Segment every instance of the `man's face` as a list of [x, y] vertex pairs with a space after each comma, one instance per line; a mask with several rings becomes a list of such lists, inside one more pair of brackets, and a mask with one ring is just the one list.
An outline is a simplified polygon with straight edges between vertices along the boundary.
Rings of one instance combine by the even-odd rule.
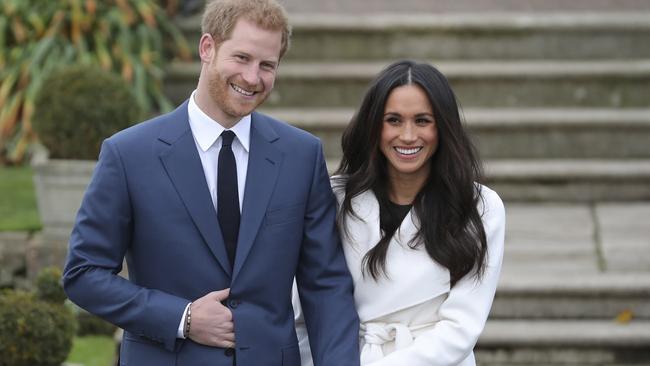
[[208, 93], [210, 97], [213, 111], [218, 121], [228, 127], [233, 125], [244, 116], [249, 114], [257, 107], [265, 101], [273, 88], [279, 61], [282, 35], [280, 31], [271, 31], [260, 28], [253, 23], [245, 19], [239, 19], [236, 23], [230, 38], [219, 45], [214, 45], [213, 56], [207, 64]]

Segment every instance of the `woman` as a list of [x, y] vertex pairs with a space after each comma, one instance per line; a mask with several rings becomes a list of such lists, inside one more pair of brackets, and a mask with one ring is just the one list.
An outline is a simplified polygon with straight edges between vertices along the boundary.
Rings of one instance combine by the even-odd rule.
[[[347, 263], [355, 283], [355, 300], [361, 323], [361, 365], [475, 365], [473, 349], [487, 319], [497, 285], [503, 253], [505, 216], [502, 202], [495, 192], [475, 182], [481, 177], [481, 169], [473, 147], [463, 127], [455, 97], [445, 77], [431, 65], [400, 61], [389, 66], [379, 74], [368, 90], [358, 111], [344, 133], [342, 141], [343, 160], [331, 182], [339, 203], [339, 224]], [[293, 296], [297, 317], [297, 328], [304, 365], [312, 365], [305, 328], [302, 323], [297, 296]]]

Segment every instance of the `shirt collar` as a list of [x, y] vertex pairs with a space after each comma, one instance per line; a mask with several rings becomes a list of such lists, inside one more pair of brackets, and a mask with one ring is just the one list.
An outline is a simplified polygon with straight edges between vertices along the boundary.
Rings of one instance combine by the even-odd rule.
[[[195, 139], [202, 150], [207, 151], [217, 140], [225, 129], [221, 124], [214, 120], [201, 110], [195, 101], [195, 96], [196, 90], [190, 96], [188, 107], [188, 113], [190, 126]], [[241, 118], [230, 130], [234, 133], [247, 153], [249, 150], [251, 122], [251, 115], [249, 114]]]

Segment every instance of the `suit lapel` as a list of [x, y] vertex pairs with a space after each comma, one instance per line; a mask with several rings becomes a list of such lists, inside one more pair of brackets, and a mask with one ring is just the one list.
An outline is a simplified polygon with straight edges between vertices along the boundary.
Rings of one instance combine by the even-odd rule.
[[232, 281], [235, 280], [245, 261], [252, 247], [262, 222], [276, 183], [282, 160], [282, 153], [272, 145], [279, 137], [267, 122], [264, 116], [253, 112], [251, 123], [251, 135], [248, 167], [237, 249]]
[[167, 127], [161, 134], [159, 138], [163, 146], [159, 154], [162, 163], [165, 169], [181, 198], [188, 212], [209, 248], [227, 274], [231, 273], [230, 265], [222, 238], [216, 214], [207, 185], [205, 177], [194, 139], [189, 126], [186, 102], [170, 115], [171, 120]]

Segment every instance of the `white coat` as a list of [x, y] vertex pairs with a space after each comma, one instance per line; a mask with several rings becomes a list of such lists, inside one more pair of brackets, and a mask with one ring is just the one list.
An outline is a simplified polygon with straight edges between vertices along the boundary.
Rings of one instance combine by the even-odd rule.
[[[419, 222], [413, 211], [409, 212], [389, 244], [386, 265], [387, 276], [377, 281], [362, 272], [362, 258], [380, 240], [379, 205], [373, 192], [367, 191], [354, 198], [351, 204], [361, 220], [349, 216], [346, 221], [347, 233], [341, 232], [343, 246], [347, 263], [353, 277], [355, 288], [354, 297], [361, 324], [360, 335], [361, 365], [372, 366], [397, 366], [401, 365], [418, 366], [475, 366], [473, 349], [483, 329], [491, 307], [499, 277], [504, 248], [505, 213], [503, 204], [496, 192], [482, 185], [482, 195], [478, 209], [481, 214], [488, 244], [487, 268], [479, 281], [472, 275], [465, 276], [450, 289], [450, 275], [448, 270], [431, 259], [422, 245], [412, 250], [407, 244], [417, 230]], [[296, 326], [301, 352], [303, 366], [313, 365], [306, 330], [303, 323], [297, 294], [294, 290], [294, 306], [296, 317]], [[334, 188], [340, 205], [343, 198], [343, 191]]]

